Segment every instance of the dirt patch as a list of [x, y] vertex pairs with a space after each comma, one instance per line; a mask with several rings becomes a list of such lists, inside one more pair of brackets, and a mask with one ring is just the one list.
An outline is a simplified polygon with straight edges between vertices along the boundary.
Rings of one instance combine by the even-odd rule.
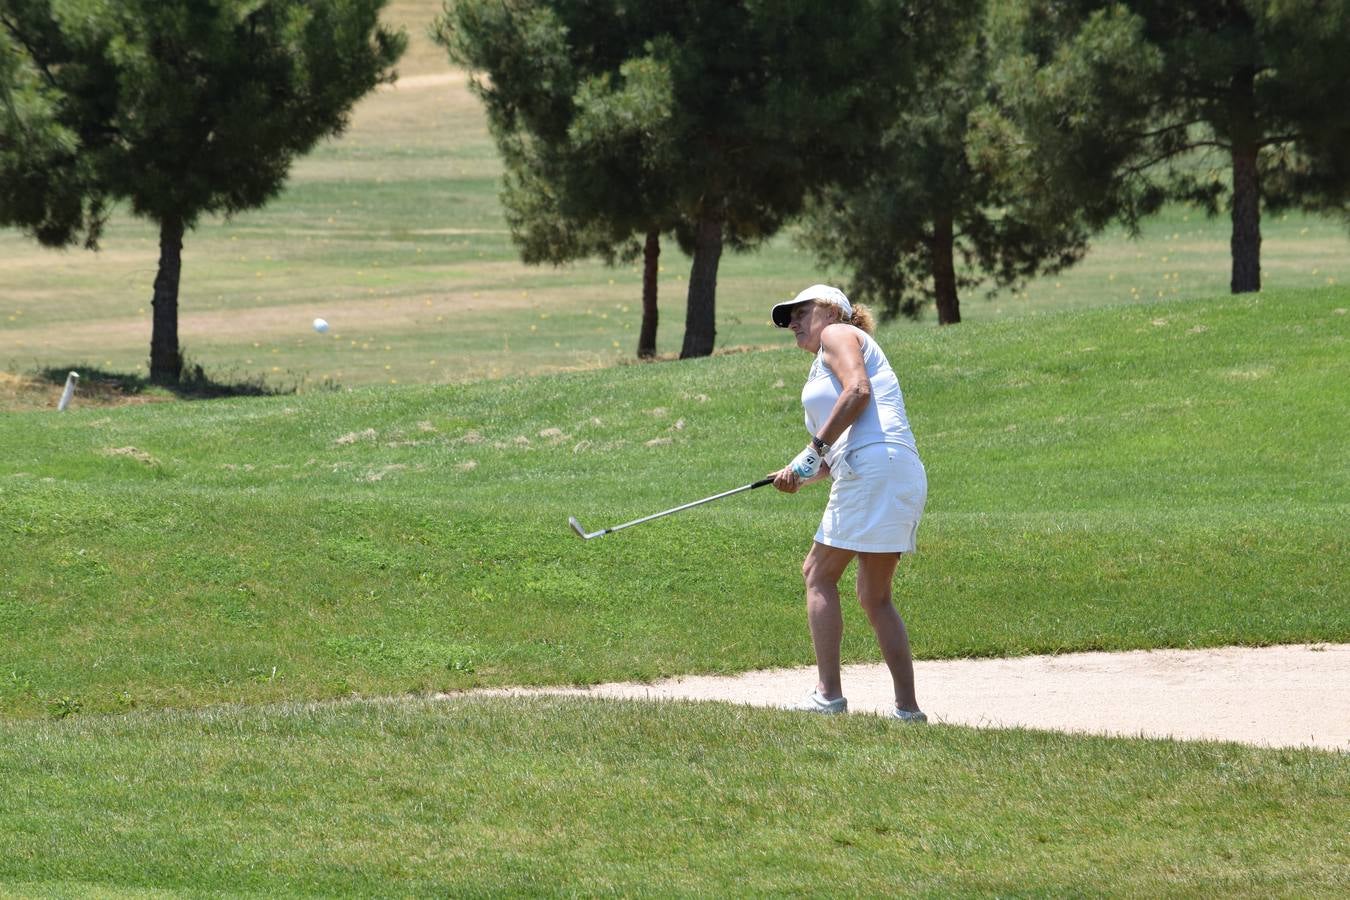
[[377, 432], [372, 427], [360, 432], [351, 432], [343, 435], [335, 439], [334, 443], [338, 445], [349, 445], [361, 441], [374, 441], [377, 437]]
[[55, 409], [58, 403], [62, 388], [24, 376], [0, 372], [0, 411], [14, 411], [49, 408]]
[[455, 85], [468, 85], [468, 73], [463, 71], [446, 72], [417, 75], [398, 78], [394, 83], [379, 86], [377, 90], [385, 92], [391, 91], [414, 90]]
[[[0, 412], [14, 412], [47, 409], [56, 411], [65, 385], [26, 375], [0, 372]], [[111, 407], [168, 401], [173, 398], [162, 394], [128, 391], [120, 382], [86, 376], [78, 383], [69, 408], [73, 410], [92, 407]]]
[[[1110, 653], [1088, 653], [981, 660], [919, 661], [915, 664], [919, 700], [933, 722], [987, 728], [1015, 727], [1121, 736], [1230, 741], [1270, 747], [1309, 747], [1350, 752], [1350, 643]], [[619, 699], [714, 701], [780, 707], [796, 702], [815, 686], [815, 667], [755, 671], [734, 676], [687, 676], [651, 683], [613, 683], [584, 688], [513, 688], [474, 692], [499, 695], [554, 694]], [[894, 702], [889, 674], [882, 664], [845, 666], [842, 679], [853, 713], [887, 713]]]
[[148, 466], [154, 467], [160, 465], [159, 460], [147, 452], [132, 446], [113, 448], [105, 448], [102, 453], [108, 456], [129, 458]]

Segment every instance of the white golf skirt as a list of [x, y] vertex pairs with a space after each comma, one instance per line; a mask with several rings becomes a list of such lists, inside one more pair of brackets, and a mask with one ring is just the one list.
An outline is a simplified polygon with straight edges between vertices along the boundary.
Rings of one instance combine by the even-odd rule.
[[846, 453], [831, 470], [832, 484], [828, 502], [814, 541], [828, 546], [860, 552], [915, 552], [917, 529], [926, 503], [927, 489], [926, 472], [917, 454], [908, 447], [896, 444], [876, 443], [853, 449]]

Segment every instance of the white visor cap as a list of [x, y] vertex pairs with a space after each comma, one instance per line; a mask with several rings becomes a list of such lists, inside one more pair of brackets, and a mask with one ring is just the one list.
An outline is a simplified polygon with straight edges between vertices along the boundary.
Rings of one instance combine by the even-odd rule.
[[842, 313], [842, 318], [846, 320], [851, 318], [853, 310], [850, 302], [844, 293], [837, 288], [822, 284], [815, 284], [801, 291], [792, 300], [782, 302], [773, 306], [771, 316], [774, 324], [779, 327], [787, 327], [790, 321], [791, 310], [798, 305], [813, 300], [819, 300], [838, 307]]

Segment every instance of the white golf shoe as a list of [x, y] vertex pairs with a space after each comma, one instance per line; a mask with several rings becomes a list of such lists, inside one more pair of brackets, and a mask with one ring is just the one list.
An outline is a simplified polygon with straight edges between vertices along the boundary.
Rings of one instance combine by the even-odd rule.
[[789, 708], [794, 710], [829, 715], [847, 713], [847, 700], [843, 697], [832, 700], [824, 698], [818, 690], [814, 690], [807, 697]]
[[893, 708], [890, 715], [891, 718], [904, 722], [919, 724], [923, 724], [927, 722], [927, 715], [921, 711], [910, 711]]

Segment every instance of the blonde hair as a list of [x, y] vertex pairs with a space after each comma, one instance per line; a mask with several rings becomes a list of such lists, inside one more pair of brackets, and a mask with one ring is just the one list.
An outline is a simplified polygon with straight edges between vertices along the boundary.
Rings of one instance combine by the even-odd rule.
[[842, 310], [836, 305], [823, 300], [816, 299], [812, 301], [815, 305], [841, 311], [841, 322], [855, 326], [869, 335], [874, 334], [875, 320], [870, 309], [865, 304], [852, 304], [852, 316], [848, 318], [842, 318]]

